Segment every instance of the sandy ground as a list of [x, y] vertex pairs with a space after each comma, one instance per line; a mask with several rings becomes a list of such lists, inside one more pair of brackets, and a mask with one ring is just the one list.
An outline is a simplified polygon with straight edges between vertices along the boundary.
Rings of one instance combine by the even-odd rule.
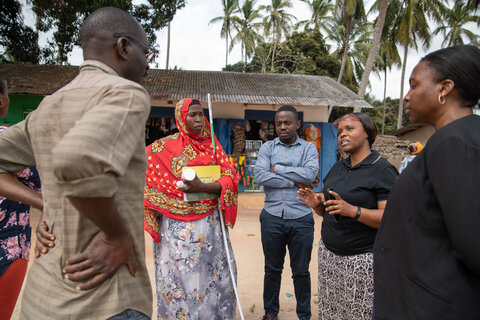
[[[258, 218], [262, 207], [254, 206], [249, 206], [247, 202], [242, 207], [250, 207], [250, 209], [239, 209], [237, 220], [234, 230], [230, 230], [230, 235], [238, 270], [238, 288], [244, 316], [247, 320], [260, 319], [264, 315], [262, 295], [263, 287], [263, 276], [264, 260], [260, 237], [260, 224]], [[279, 319], [284, 320], [297, 319], [295, 311], [296, 303], [291, 275], [289, 258], [287, 253], [282, 281], [280, 296], [280, 308]], [[320, 232], [321, 218], [315, 215], [315, 238], [310, 269], [312, 284], [312, 319], [317, 319], [318, 312], [317, 259], [318, 242], [320, 238]], [[154, 285], [154, 280], [151, 238], [146, 233], [146, 258], [152, 285]], [[37, 226], [39, 215], [38, 211], [32, 211], [32, 226]], [[19, 319], [21, 296], [11, 319]], [[156, 311], [154, 307], [154, 313], [152, 319], [156, 319]], [[239, 312], [237, 307], [237, 319], [241, 319]], [[31, 254], [33, 260], [33, 248]], [[153, 305], [156, 299], [154, 296]], [[35, 239], [31, 242], [34, 243]]]

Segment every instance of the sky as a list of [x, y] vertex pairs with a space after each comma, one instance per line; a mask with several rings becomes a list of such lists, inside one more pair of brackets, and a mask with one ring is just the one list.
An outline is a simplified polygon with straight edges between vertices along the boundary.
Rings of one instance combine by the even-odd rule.
[[[222, 22], [209, 24], [210, 19], [223, 15], [221, 0], [187, 0], [186, 6], [177, 12], [171, 24], [171, 39], [169, 68], [175, 67], [187, 70], [221, 71], [225, 64], [225, 40], [220, 37]], [[418, 61], [427, 53], [441, 48], [442, 36], [436, 36], [427, 52], [421, 49], [417, 52], [410, 48], [407, 60], [406, 73], [404, 85], [404, 95], [408, 89], [408, 78]], [[160, 54], [155, 58], [156, 66], [152, 63], [151, 68], [166, 68], [167, 27], [157, 32], [157, 46], [160, 50]], [[401, 69], [393, 69], [387, 75], [387, 96], [394, 98], [400, 98]], [[379, 77], [372, 72], [369, 79], [371, 86], [366, 91], [378, 99], [383, 100], [383, 74]], [[290, 13], [297, 17], [298, 21], [308, 19], [311, 14], [306, 4], [298, 0], [292, 0], [293, 6]], [[75, 48], [69, 55], [69, 63], [73, 65], [80, 65], [83, 60], [80, 48]], [[241, 47], [238, 43], [229, 54], [228, 63], [232, 64], [241, 60]], [[24, 10], [25, 22], [33, 21], [33, 13]], [[270, 0], [258, 0], [257, 4], [268, 4]], [[367, 0], [366, 5], [367, 11], [373, 1]], [[40, 41], [46, 41], [48, 35], [42, 35]], [[479, 34], [480, 28], [470, 28]], [[403, 49], [399, 47], [400, 54], [403, 60]], [[135, 4], [143, 0], [134, 0]]]

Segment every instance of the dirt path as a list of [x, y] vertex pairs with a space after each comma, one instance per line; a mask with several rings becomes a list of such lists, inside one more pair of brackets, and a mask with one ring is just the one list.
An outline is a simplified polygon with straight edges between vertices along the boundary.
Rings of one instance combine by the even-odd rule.
[[[261, 319], [264, 313], [262, 296], [263, 286], [263, 275], [264, 261], [260, 237], [260, 224], [258, 218], [261, 210], [257, 206], [256, 209], [239, 209], [237, 220], [234, 230], [230, 230], [230, 235], [238, 270], [238, 288], [243, 311], [246, 320]], [[295, 311], [296, 302], [295, 301], [289, 258], [287, 254], [282, 279], [280, 298], [280, 308], [279, 319], [284, 320], [297, 319]], [[312, 284], [312, 319], [316, 319], [318, 312], [317, 275], [317, 256], [318, 242], [320, 238], [320, 230], [321, 218], [315, 216], [315, 238], [310, 269]], [[151, 240], [150, 235], [146, 234], [146, 258], [152, 285], [154, 284], [153, 262], [152, 257]], [[14, 320], [19, 319], [21, 297], [18, 302], [14, 313], [11, 319]], [[32, 226], [36, 226], [39, 218], [38, 210], [32, 213]], [[154, 314], [152, 319], [156, 319], [156, 311], [154, 307]], [[237, 309], [237, 320], [241, 318]], [[32, 236], [32, 244], [35, 240], [34, 233]], [[155, 304], [155, 296], [152, 304]]]
[[[236, 259], [238, 270], [238, 287], [245, 319], [251, 320], [256, 319], [261, 319], [264, 313], [262, 296], [263, 292], [264, 258], [261, 244], [259, 216], [261, 210], [252, 210], [244, 209], [240, 210], [235, 228], [230, 233], [232, 244]], [[296, 302], [294, 295], [293, 283], [288, 254], [287, 255], [283, 271], [280, 295], [280, 308], [279, 319], [284, 320], [297, 319], [295, 310]], [[317, 276], [318, 264], [317, 256], [318, 242], [320, 238], [320, 232], [321, 218], [315, 217], [315, 237], [310, 268], [312, 287], [312, 319], [317, 319], [318, 311]], [[240, 319], [238, 311], [236, 320]]]

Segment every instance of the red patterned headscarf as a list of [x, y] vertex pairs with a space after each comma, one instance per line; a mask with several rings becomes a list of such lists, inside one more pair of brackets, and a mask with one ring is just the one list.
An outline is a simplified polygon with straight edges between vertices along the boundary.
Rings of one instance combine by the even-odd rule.
[[235, 224], [237, 210], [238, 178], [232, 164], [215, 136], [216, 151], [214, 155], [210, 133], [210, 125], [206, 118], [200, 135], [195, 134], [186, 126], [186, 118], [189, 107], [194, 100], [200, 102], [194, 99], [185, 99], [178, 102], [175, 108], [175, 117], [179, 133], [157, 140], [146, 148], [147, 153], [148, 165], [144, 197], [144, 229], [151, 234], [153, 239], [158, 242], [160, 233], [158, 221], [155, 215], [155, 211], [175, 220], [186, 221], [192, 221], [201, 219], [212, 213], [218, 203], [218, 199], [213, 199], [191, 202], [183, 201], [183, 192], [177, 188], [176, 182], [181, 180], [182, 167], [191, 166], [221, 165], [221, 178], [216, 181], [223, 187], [219, 198], [221, 211], [225, 212], [225, 221], [231, 228]]

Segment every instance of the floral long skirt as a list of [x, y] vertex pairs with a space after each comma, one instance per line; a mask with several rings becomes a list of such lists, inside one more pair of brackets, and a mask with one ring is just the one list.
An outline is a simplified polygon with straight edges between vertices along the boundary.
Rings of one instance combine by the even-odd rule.
[[372, 316], [373, 296], [373, 253], [368, 253], [349, 256], [340, 256], [336, 255], [327, 249], [321, 239], [319, 243], [318, 258], [319, 262], [318, 271], [319, 320], [331, 320], [360, 319], [371, 320]]
[[[222, 320], [235, 319], [236, 307], [236, 302], [230, 274], [227, 262], [227, 257], [222, 236], [219, 213], [216, 209], [212, 214], [200, 220], [189, 222], [184, 222], [162, 217], [161, 238], [159, 243], [154, 243], [153, 247], [155, 268], [158, 315], [157, 319], [208, 320]], [[227, 240], [230, 253], [231, 263], [236, 280], [236, 266], [228, 234], [229, 229], [225, 228], [227, 232]]]

